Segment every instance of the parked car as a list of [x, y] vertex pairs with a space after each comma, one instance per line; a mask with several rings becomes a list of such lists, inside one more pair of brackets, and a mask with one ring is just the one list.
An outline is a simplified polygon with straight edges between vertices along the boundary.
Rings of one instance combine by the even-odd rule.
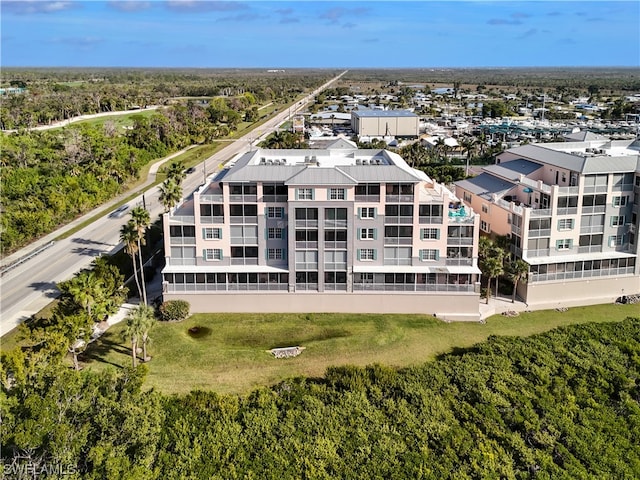
[[186, 172], [184, 173], [189, 174], [194, 173], [196, 170], [196, 168], [194, 167], [190, 167], [184, 171]]
[[108, 216], [111, 218], [120, 218], [124, 216], [128, 210], [130, 208], [128, 204], [126, 204], [119, 207], [115, 210]]

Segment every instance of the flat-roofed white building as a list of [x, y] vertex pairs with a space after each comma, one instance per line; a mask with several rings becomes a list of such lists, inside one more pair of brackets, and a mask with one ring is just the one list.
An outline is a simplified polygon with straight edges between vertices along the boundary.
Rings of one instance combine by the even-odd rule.
[[413, 113], [406, 110], [355, 110], [351, 112], [351, 128], [357, 136], [376, 137], [393, 136], [403, 138], [417, 138], [419, 133], [419, 117]]
[[458, 200], [453, 193], [421, 172], [410, 168], [400, 156], [385, 150], [361, 150], [341, 138], [325, 150], [257, 150], [239, 155], [221, 172], [208, 178], [206, 183], [164, 217], [166, 266], [163, 270], [164, 299], [186, 299], [194, 311], [421, 313], [451, 320], [479, 320], [479, 271], [477, 263], [478, 216]]

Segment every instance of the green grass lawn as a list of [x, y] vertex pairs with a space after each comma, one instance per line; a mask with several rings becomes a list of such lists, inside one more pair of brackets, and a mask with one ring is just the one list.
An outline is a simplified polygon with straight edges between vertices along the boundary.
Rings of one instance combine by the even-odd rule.
[[116, 114], [79, 121], [74, 123], [78, 125], [83, 124], [88, 124], [94, 126], [102, 126], [107, 122], [112, 122], [121, 133], [126, 127], [133, 126], [135, 116], [149, 117], [158, 113], [156, 110], [141, 110], [130, 113], [119, 115]]
[[[196, 314], [181, 323], [159, 323], [151, 333], [152, 341], [148, 351], [152, 357], [146, 384], [165, 393], [185, 393], [193, 389], [209, 389], [221, 393], [246, 393], [257, 387], [271, 385], [289, 377], [300, 376], [321, 377], [329, 366], [349, 364], [362, 366], [375, 363], [401, 367], [417, 364], [434, 359], [438, 355], [481, 342], [491, 335], [506, 335], [525, 336], [546, 331], [555, 327], [578, 323], [616, 321], [640, 314], [639, 305], [607, 305], [573, 308], [566, 312], [546, 311], [523, 313], [518, 317], [510, 318], [498, 315], [490, 318], [486, 323], [445, 323], [431, 317], [414, 315], [288, 314]], [[86, 367], [99, 370], [113, 366], [120, 368], [131, 363], [129, 345], [122, 340], [123, 323], [111, 328], [83, 357]], [[266, 351], [271, 348], [300, 345], [306, 348], [297, 358], [276, 359]], [[187, 330], [195, 325], [202, 328], [199, 338], [192, 337]]]

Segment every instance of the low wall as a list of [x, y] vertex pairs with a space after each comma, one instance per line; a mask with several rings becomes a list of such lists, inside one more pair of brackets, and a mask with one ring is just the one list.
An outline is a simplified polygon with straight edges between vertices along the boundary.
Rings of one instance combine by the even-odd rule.
[[479, 294], [454, 294], [422, 295], [397, 293], [391, 294], [381, 292], [376, 294], [366, 293], [325, 294], [321, 293], [273, 293], [216, 293], [210, 294], [166, 293], [162, 296], [165, 301], [179, 299], [189, 301], [191, 313], [225, 312], [284, 313], [400, 313], [433, 315], [445, 321], [480, 321]]
[[631, 295], [640, 293], [640, 277], [634, 275], [602, 279], [594, 278], [575, 281], [541, 282], [526, 285], [526, 302], [532, 306], [550, 308], [578, 306], [612, 303], [623, 295]]

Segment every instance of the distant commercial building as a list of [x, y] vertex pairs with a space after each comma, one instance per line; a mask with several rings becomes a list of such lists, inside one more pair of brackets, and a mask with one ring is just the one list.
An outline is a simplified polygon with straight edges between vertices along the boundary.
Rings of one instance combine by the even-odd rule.
[[377, 137], [394, 136], [400, 138], [417, 138], [419, 133], [419, 117], [413, 113], [405, 110], [355, 110], [351, 112], [351, 128], [357, 136]]
[[419, 171], [410, 168], [399, 155], [383, 150], [359, 150], [343, 138], [324, 150], [257, 150], [242, 154], [164, 217], [166, 266], [163, 271], [164, 300], [186, 299], [194, 312], [220, 311], [235, 312], [308, 312], [421, 313], [452, 320], [479, 320], [479, 271], [477, 263], [479, 217], [468, 207], [464, 207], [454, 194]]
[[640, 141], [615, 141], [590, 137], [588, 141], [526, 145], [507, 150], [498, 156], [496, 164], [483, 168], [484, 172], [473, 178], [456, 182], [456, 193], [480, 213], [480, 229], [487, 233], [509, 236], [512, 254], [530, 264], [528, 282], [518, 286], [518, 293], [527, 303], [552, 307], [610, 302], [621, 296], [640, 293], [640, 250], [638, 236], [640, 209]]

